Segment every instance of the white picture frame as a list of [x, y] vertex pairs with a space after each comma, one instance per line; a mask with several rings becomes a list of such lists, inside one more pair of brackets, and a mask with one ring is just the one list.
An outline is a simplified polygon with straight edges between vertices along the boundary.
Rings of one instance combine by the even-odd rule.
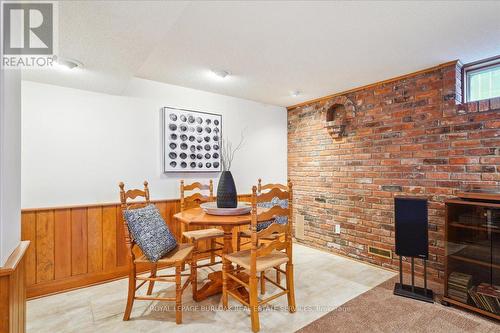
[[170, 173], [216, 172], [222, 172], [221, 154], [222, 120], [222, 115], [217, 114], [169, 107], [162, 107], [163, 161], [163, 173]]

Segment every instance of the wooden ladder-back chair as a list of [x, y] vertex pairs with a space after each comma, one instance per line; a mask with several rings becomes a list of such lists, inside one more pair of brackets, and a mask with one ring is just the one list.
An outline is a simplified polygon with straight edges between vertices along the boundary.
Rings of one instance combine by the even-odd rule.
[[[182, 274], [182, 267], [186, 261], [190, 260], [193, 246], [188, 244], [180, 244], [157, 262], [150, 262], [144, 254], [137, 258], [135, 253], [137, 245], [130, 232], [126, 219], [123, 217], [125, 240], [129, 262], [129, 283], [127, 303], [124, 315], [123, 320], [129, 320], [133, 305], [134, 300], [169, 301], [176, 301], [176, 324], [182, 323], [182, 294], [191, 281], [191, 274]], [[134, 189], [125, 191], [125, 186], [123, 182], [119, 182], [121, 207], [122, 211], [141, 208], [151, 204], [148, 186], [148, 182], [144, 181], [144, 190]], [[151, 295], [155, 282], [168, 282], [176, 284], [176, 294], [174, 298], [158, 297], [136, 296], [136, 291], [149, 281], [147, 295]], [[146, 264], [151, 265], [151, 274], [147, 277], [137, 276], [137, 264]], [[175, 274], [163, 275], [157, 275], [158, 264], [162, 268], [175, 267]], [[126, 202], [138, 198], [144, 198], [144, 201], [138, 202]], [[189, 278], [181, 285], [181, 276], [188, 276]], [[142, 281], [138, 286], [137, 281]]]
[[[282, 191], [287, 191], [289, 190], [287, 185], [276, 183], [271, 183], [262, 185], [262, 180], [260, 177], [258, 180], [257, 193], [259, 196], [262, 192], [266, 192], [276, 188]], [[251, 232], [248, 228], [248, 230], [244, 230], [237, 233], [237, 238], [236, 242], [237, 246], [237, 251], [240, 251], [241, 248], [251, 243]], [[261, 293], [264, 294], [265, 292], [264, 276], [265, 272], [261, 272], [261, 282], [262, 280], [261, 289]], [[280, 271], [276, 269], [276, 282], [280, 284], [281, 278]], [[266, 241], [272, 241], [277, 235], [271, 235], [265, 239], [261, 237], [261, 240]], [[287, 181], [290, 183], [290, 180]], [[273, 198], [269, 199], [272, 200]]]
[[[225, 236], [222, 230], [215, 228], [209, 228], [183, 231], [185, 227], [183, 223], [181, 226], [183, 228], [182, 235], [188, 242], [194, 245], [193, 257], [191, 262], [192, 278], [192, 288], [193, 298], [197, 301], [197, 269], [221, 263], [221, 261], [216, 262], [215, 257], [216, 255], [221, 256], [216, 251], [222, 251], [223, 247], [216, 247], [220, 245], [215, 239]], [[180, 180], [180, 193], [181, 211], [199, 206], [201, 203], [214, 201], [213, 190], [213, 182], [211, 179], [208, 185], [197, 182], [185, 186], [184, 180]], [[201, 259], [204, 259], [202, 255], [210, 253], [210, 263], [198, 266], [197, 262]], [[200, 249], [200, 242], [207, 242], [209, 246], [208, 249], [204, 250]], [[191, 192], [197, 191], [187, 197], [185, 192]], [[208, 191], [208, 196], [201, 193], [203, 191]]]
[[[223, 293], [222, 300], [224, 309], [227, 309], [229, 294], [250, 309], [251, 321], [253, 333], [260, 330], [258, 307], [283, 295], [287, 295], [289, 311], [293, 313], [296, 309], [294, 291], [293, 273], [291, 223], [292, 219], [292, 206], [293, 196], [292, 185], [289, 181], [287, 188], [281, 189], [275, 186], [265, 193], [257, 193], [257, 186], [252, 187], [251, 236], [251, 249], [223, 255], [224, 265], [227, 269], [223, 271]], [[286, 288], [278, 282], [272, 280], [261, 273], [261, 285], [268, 281], [282, 291], [265, 299], [258, 300], [258, 274], [268, 269], [274, 269], [286, 275]], [[230, 279], [249, 290], [249, 302], [243, 299], [228, 289], [228, 279]], [[257, 208], [258, 203], [271, 201], [275, 197], [288, 200], [288, 208], [283, 208], [279, 205], [269, 208]], [[274, 222], [265, 229], [257, 231], [257, 223], [271, 220], [276, 216], [288, 216], [288, 224], [279, 224]], [[238, 278], [235, 273], [243, 269], [249, 272], [249, 278], [247, 283]], [[285, 271], [280, 268], [281, 264], [286, 264]], [[240, 268], [234, 269], [233, 264]], [[263, 238], [267, 241], [262, 242]]]

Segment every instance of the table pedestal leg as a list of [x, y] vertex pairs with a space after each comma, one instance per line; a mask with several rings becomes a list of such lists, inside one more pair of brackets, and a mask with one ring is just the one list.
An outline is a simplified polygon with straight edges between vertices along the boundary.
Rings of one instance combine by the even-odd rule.
[[[222, 293], [222, 271], [219, 271], [208, 274], [208, 278], [210, 281], [205, 284], [202, 288], [198, 290], [195, 300], [197, 301], [201, 301], [213, 295]], [[232, 225], [227, 227], [223, 227], [224, 233], [224, 243], [223, 254], [233, 253], [232, 244]], [[248, 294], [247, 290], [243, 287], [238, 287], [237, 283], [230, 279], [228, 281], [228, 289], [234, 292], [239, 294], [239, 296], [248, 301]], [[249, 281], [245, 273], [238, 273], [237, 276], [245, 282]], [[226, 267], [226, 263], [223, 263], [223, 270], [231, 270], [233, 267]], [[233, 266], [230, 263], [229, 266]]]

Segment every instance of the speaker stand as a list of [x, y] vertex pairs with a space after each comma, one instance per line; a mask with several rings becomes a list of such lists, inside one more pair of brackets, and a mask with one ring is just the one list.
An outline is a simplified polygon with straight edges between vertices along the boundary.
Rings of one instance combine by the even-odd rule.
[[396, 283], [394, 289], [394, 295], [410, 298], [431, 303], [434, 303], [433, 296], [434, 298], [433, 291], [427, 288], [427, 268], [426, 259], [423, 259], [424, 269], [424, 288], [416, 286], [415, 287], [414, 265], [414, 257], [411, 258], [411, 285], [403, 284], [403, 278], [402, 255], [399, 258], [399, 283]]

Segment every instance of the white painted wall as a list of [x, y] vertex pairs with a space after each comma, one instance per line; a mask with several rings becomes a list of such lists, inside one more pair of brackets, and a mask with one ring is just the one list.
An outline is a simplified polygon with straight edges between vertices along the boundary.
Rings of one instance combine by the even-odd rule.
[[232, 169], [238, 193], [249, 193], [259, 177], [268, 182], [285, 182], [287, 171], [287, 122], [286, 109], [241, 99], [140, 79], [133, 79], [122, 97], [26, 81], [22, 82], [22, 208], [98, 203], [118, 201], [118, 182], [123, 181], [129, 186], [140, 187], [145, 179], [149, 181], [153, 199], [179, 198], [179, 179], [200, 180], [219, 177], [219, 173], [191, 174], [162, 174], [160, 107], [169, 106], [222, 114], [223, 133], [232, 141], [238, 141], [242, 130], [246, 129], [246, 142], [241, 151], [237, 153]]
[[6, 70], [2, 69], [0, 74], [1, 80], [0, 89], [1, 93], [0, 100], [0, 266], [2, 266], [13, 251], [19, 244], [21, 235], [20, 226], [21, 179], [21, 78], [20, 71], [10, 69]]

